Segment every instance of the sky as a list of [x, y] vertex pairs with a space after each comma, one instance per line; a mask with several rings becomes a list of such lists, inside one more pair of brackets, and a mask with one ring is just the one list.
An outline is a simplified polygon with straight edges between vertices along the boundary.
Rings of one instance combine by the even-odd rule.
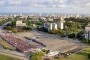
[[69, 13], [84, 14], [90, 14], [90, 0], [0, 0], [0, 13]]

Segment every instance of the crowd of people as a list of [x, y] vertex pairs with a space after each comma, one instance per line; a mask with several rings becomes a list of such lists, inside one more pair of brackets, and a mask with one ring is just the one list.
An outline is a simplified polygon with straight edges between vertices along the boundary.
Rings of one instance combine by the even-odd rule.
[[31, 50], [37, 48], [34, 46], [29, 44], [21, 39], [21, 38], [14, 34], [8, 33], [7, 31], [0, 29], [0, 36], [6, 41], [10, 44], [14, 46], [15, 48], [16, 46], [16, 50], [17, 49], [21, 52], [26, 53], [24, 52], [29, 52]]
[[41, 42], [37, 41], [37, 39], [36, 39], [25, 37], [26, 39], [31, 40], [36, 43], [40, 44], [41, 46], [46, 47], [46, 45]]

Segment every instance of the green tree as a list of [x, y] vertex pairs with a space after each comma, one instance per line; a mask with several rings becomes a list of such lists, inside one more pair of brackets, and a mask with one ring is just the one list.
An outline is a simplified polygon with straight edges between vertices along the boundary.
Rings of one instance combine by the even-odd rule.
[[44, 54], [41, 50], [40, 52], [34, 53], [32, 55], [30, 60], [40, 60], [44, 55]]
[[90, 59], [90, 54], [88, 54], [88, 59]]

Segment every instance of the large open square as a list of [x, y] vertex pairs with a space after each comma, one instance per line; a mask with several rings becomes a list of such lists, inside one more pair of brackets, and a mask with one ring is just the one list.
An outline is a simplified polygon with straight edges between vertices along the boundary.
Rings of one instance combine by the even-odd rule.
[[34, 45], [38, 47], [42, 47], [40, 44], [36, 43], [31, 40], [26, 39], [24, 37], [26, 37], [30, 38], [35, 39], [39, 42], [44, 43], [42, 44], [46, 45], [46, 48], [53, 51], [57, 51], [66, 52], [66, 51], [74, 49], [83, 47], [84, 45], [77, 40], [74, 40], [66, 38], [60, 38], [60, 36], [56, 35], [54, 35], [42, 32], [38, 31], [33, 31], [29, 32], [17, 33], [17, 35], [18, 35], [23, 38], [24, 38], [26, 42], [28, 42], [30, 44]]

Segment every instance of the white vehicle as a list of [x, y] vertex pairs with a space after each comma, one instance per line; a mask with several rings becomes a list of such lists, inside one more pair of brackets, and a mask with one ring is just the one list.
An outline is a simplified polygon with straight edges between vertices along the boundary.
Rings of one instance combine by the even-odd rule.
[[51, 52], [47, 55], [50, 56], [54, 56], [58, 54], [60, 52], [58, 51], [49, 51]]

